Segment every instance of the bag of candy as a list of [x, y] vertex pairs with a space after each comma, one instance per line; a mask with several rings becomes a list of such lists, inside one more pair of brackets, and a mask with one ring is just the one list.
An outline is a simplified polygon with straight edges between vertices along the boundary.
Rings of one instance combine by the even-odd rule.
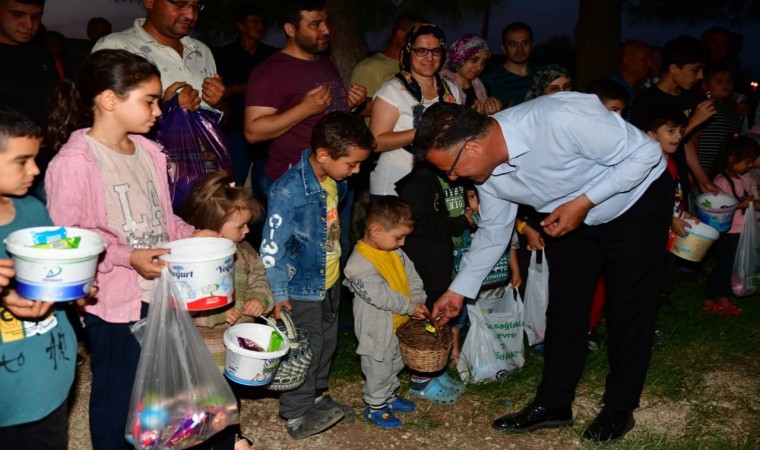
[[231, 424], [239, 423], [237, 403], [234, 394], [218, 369], [191, 318], [167, 268], [164, 268], [154, 290], [154, 296], [150, 306], [141, 343], [141, 354], [133, 387], [126, 430], [126, 439], [138, 449], [183, 449], [197, 445]]

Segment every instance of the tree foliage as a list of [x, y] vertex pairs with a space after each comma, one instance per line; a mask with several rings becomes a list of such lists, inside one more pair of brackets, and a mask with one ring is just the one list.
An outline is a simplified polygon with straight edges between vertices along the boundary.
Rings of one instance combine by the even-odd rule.
[[714, 23], [727, 23], [735, 26], [741, 24], [760, 20], [760, 2], [756, 0], [622, 0], [624, 11], [633, 23], [661, 23], [665, 24], [681, 22], [690, 25], [709, 22]]

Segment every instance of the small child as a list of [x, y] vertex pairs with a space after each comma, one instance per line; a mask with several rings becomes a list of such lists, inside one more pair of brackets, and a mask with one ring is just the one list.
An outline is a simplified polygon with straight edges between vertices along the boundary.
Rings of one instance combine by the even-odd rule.
[[404, 245], [405, 239], [412, 231], [414, 226], [414, 215], [411, 207], [398, 197], [384, 196], [371, 203], [365, 221], [365, 232], [362, 240], [358, 242], [349, 258], [344, 272], [346, 277], [344, 283], [355, 295], [353, 306], [355, 329], [359, 344], [356, 352], [360, 355], [362, 371], [364, 375], [363, 398], [368, 407], [364, 410], [364, 418], [383, 429], [393, 429], [401, 427], [401, 422], [393, 412], [413, 412], [417, 409], [414, 403], [396, 396], [396, 392], [400, 385], [397, 376], [404, 366], [395, 330], [411, 316], [422, 320], [428, 311], [425, 305], [426, 296], [422, 280], [416, 271], [413, 263], [400, 247]]
[[[646, 134], [659, 143], [667, 163], [667, 169], [674, 181], [674, 200], [670, 231], [672, 238], [676, 236], [686, 236], [686, 228], [691, 226], [684, 219], [699, 221], [696, 217], [686, 211], [686, 198], [676, 160], [671, 156], [678, 150], [684, 135], [684, 130], [688, 122], [682, 112], [672, 107], [661, 106], [649, 109], [646, 117], [642, 123], [642, 129]], [[667, 308], [672, 307], [669, 295], [671, 290], [678, 258], [667, 251], [664, 273], [660, 290], [660, 308]]]
[[628, 98], [628, 93], [620, 84], [610, 79], [599, 79], [590, 83], [587, 90], [588, 93], [597, 95], [600, 100], [607, 110], [614, 112], [622, 116], [627, 106]]
[[[231, 240], [237, 244], [235, 259], [235, 303], [222, 310], [214, 310], [201, 312], [194, 315], [193, 320], [220, 370], [224, 370], [226, 350], [223, 340], [224, 333], [231, 326], [237, 323], [252, 322], [252, 318], [271, 312], [274, 302], [263, 264], [258, 254], [249, 243], [244, 240], [249, 231], [248, 224], [260, 222], [263, 215], [263, 210], [250, 191], [236, 186], [231, 174], [224, 172], [215, 172], [209, 174], [204, 181], [194, 187], [179, 214], [188, 223], [199, 229], [207, 229], [216, 231], [223, 237]], [[250, 444], [237, 443], [236, 434], [240, 432], [239, 426], [236, 425], [212, 437], [214, 444], [204, 443], [201, 448], [212, 448], [219, 450], [226, 448], [238, 450], [250, 448]], [[233, 391], [238, 392], [237, 385], [233, 385]], [[238, 441], [247, 441], [245, 437]]]
[[306, 331], [309, 335], [313, 358], [303, 385], [296, 389], [282, 393], [280, 397], [280, 416], [288, 420], [287, 431], [296, 440], [324, 431], [344, 418], [350, 418], [355, 414], [352, 407], [335, 402], [328, 393], [328, 377], [337, 342], [340, 289], [340, 225], [338, 215], [338, 206], [346, 191], [346, 178], [359, 172], [361, 163], [367, 159], [376, 146], [375, 139], [361, 118], [346, 112], [334, 112], [324, 116], [314, 127], [311, 138], [311, 147], [302, 153], [301, 160], [273, 183], [269, 191], [268, 216], [264, 226], [260, 252], [275, 301], [274, 317], [279, 319], [281, 307], [289, 308], [295, 326]]
[[[2, 290], [0, 297], [0, 352], [3, 356], [3, 368], [0, 372], [0, 441], [12, 448], [65, 449], [68, 445], [68, 413], [67, 398], [75, 377], [76, 337], [64, 310], [50, 302], [30, 300], [20, 297], [12, 287]], [[35, 123], [20, 113], [5, 106], [0, 106], [0, 241], [11, 233], [24, 228], [53, 225], [43, 204], [27, 193], [39, 171], [35, 161], [42, 138], [41, 130]], [[0, 246], [0, 256], [4, 270], [0, 285], [8, 285], [13, 276], [12, 265], [4, 246]]]
[[725, 138], [711, 170], [716, 186], [723, 192], [733, 196], [739, 201], [730, 230], [720, 236], [714, 246], [716, 260], [714, 269], [709, 275], [705, 290], [706, 298], [702, 307], [703, 311], [729, 317], [738, 316], [742, 311], [728, 298], [731, 293], [731, 275], [740, 235], [744, 227], [744, 212], [752, 201], [756, 209], [760, 209], [760, 201], [754, 199], [752, 194], [751, 177], [746, 174], [760, 154], [760, 146], [754, 139], [736, 134]]

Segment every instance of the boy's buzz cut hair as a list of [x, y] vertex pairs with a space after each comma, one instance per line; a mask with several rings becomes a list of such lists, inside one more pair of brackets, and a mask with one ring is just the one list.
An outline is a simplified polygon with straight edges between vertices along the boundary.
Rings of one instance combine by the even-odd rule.
[[709, 79], [719, 73], [727, 72], [732, 74], [733, 70], [731, 66], [722, 62], [708, 63], [703, 70], [703, 81], [709, 81]]
[[684, 114], [679, 110], [677, 108], [665, 106], [661, 106], [659, 107], [651, 108], [647, 113], [642, 125], [642, 130], [645, 132], [651, 132], [655, 133], [661, 127], [665, 125], [674, 125], [686, 128], [688, 124], [688, 120]]
[[587, 92], [591, 94], [595, 94], [603, 104], [612, 100], [617, 100], [622, 102], [627, 105], [629, 98], [628, 92], [619, 84], [613, 80], [609, 79], [599, 79], [590, 83], [588, 87]]
[[350, 147], [354, 147], [372, 152], [376, 147], [376, 142], [374, 136], [361, 118], [348, 112], [342, 112], [338, 111], [327, 114], [319, 120], [313, 129], [310, 142], [312, 151], [319, 149], [325, 149], [333, 160], [349, 155]]
[[24, 137], [42, 139], [42, 135], [41, 128], [36, 123], [20, 112], [4, 105], [0, 105], [0, 152], [6, 152], [6, 143], [8, 139]]
[[365, 224], [367, 228], [373, 224], [379, 224], [385, 231], [389, 231], [401, 226], [406, 226], [413, 227], [415, 222], [414, 218], [414, 214], [410, 205], [400, 198], [392, 195], [385, 195], [376, 200], [371, 202], [366, 213]]
[[710, 55], [708, 47], [701, 41], [695, 38], [688, 36], [682, 36], [666, 43], [663, 48], [663, 71], [667, 71], [671, 64], [673, 64], [680, 68], [687, 64], [704, 64], [709, 61]]

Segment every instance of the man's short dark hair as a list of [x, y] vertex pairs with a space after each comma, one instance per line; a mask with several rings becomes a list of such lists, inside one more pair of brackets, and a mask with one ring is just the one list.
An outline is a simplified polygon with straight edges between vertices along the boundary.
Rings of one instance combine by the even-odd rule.
[[651, 132], [655, 133], [659, 128], [665, 125], [678, 126], [685, 128], [688, 124], [688, 120], [683, 112], [674, 107], [662, 106], [658, 107], [655, 107], [648, 110], [640, 128], [645, 132]]
[[629, 99], [628, 92], [618, 83], [610, 79], [599, 79], [590, 83], [588, 87], [587, 92], [591, 94], [595, 94], [603, 104], [611, 100], [617, 100], [627, 104]]
[[533, 40], [533, 33], [532, 28], [528, 25], [522, 22], [513, 22], [506, 26], [502, 31], [502, 43], [506, 43], [506, 37], [508, 33], [518, 31], [526, 31], [529, 33], [531, 41]]
[[4, 152], [7, 150], [6, 146], [7, 140], [15, 138], [25, 137], [41, 139], [42, 135], [40, 127], [33, 121], [22, 113], [14, 109], [4, 105], [0, 105], [0, 152]]
[[680, 68], [687, 64], [691, 64], [706, 63], [710, 57], [710, 52], [706, 45], [701, 41], [695, 38], [688, 36], [682, 36], [666, 43], [663, 49], [663, 71], [667, 71], [671, 64], [673, 64]]
[[298, 28], [301, 18], [301, 11], [324, 11], [326, 7], [325, 4], [325, 0], [285, 0], [284, 4], [281, 11], [280, 21], [280, 25], [291, 24]]
[[418, 125], [412, 145], [416, 158], [423, 161], [430, 150], [442, 150], [446, 151], [472, 137], [481, 138], [487, 134], [492, 126], [491, 119], [487, 116], [479, 113], [469, 107], [451, 103], [439, 102], [427, 109]]
[[336, 160], [349, 154], [349, 147], [354, 147], [374, 151], [376, 144], [375, 138], [363, 120], [351, 113], [338, 111], [327, 114], [319, 120], [313, 129], [310, 142], [312, 151], [322, 148], [327, 150], [331, 158]]
[[429, 21], [417, 14], [407, 13], [406, 14], [402, 14], [396, 17], [392, 30], [391, 35], [395, 34], [398, 30], [403, 30], [407, 32], [411, 29], [414, 24], [419, 23], [424, 23]]
[[245, 22], [246, 18], [250, 16], [265, 18], [264, 10], [262, 8], [255, 5], [246, 4], [235, 8], [232, 13], [233, 23], [241, 23]]
[[368, 227], [373, 224], [379, 224], [384, 231], [389, 231], [401, 226], [406, 226], [413, 227], [415, 222], [414, 217], [414, 213], [410, 205], [400, 198], [394, 195], [385, 195], [371, 202], [368, 207], [365, 220], [365, 226]]

